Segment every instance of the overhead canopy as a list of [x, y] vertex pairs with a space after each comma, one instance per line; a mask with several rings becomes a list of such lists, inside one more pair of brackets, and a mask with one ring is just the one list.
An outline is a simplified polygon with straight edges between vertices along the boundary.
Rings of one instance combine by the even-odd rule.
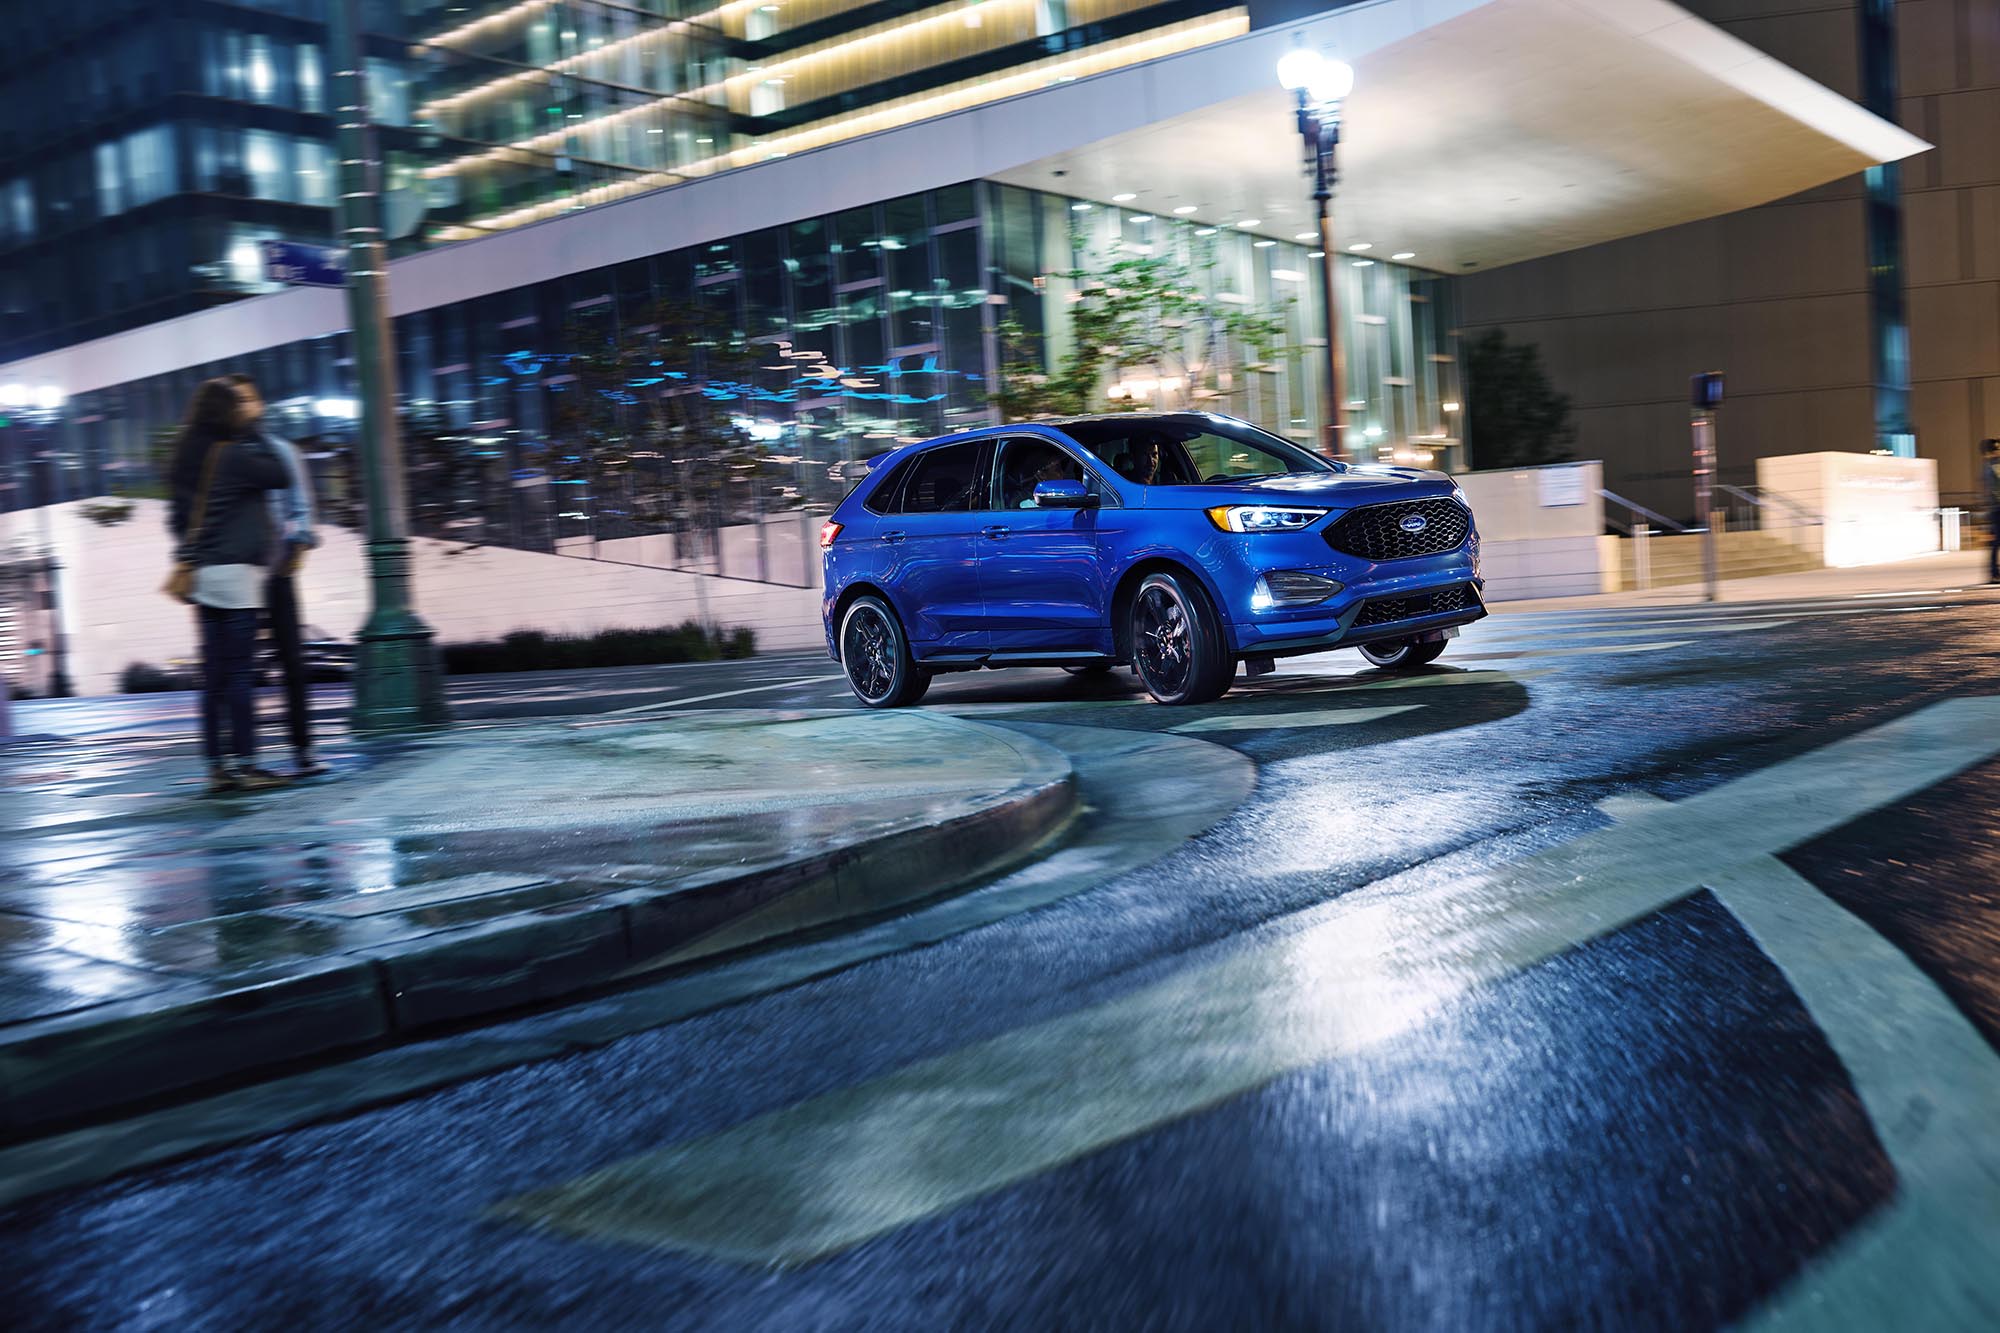
[[1162, 212], [1192, 204], [1198, 218], [1287, 238], [1314, 226], [1289, 94], [1275, 84], [1275, 60], [1298, 37], [1350, 61], [1357, 77], [1344, 111], [1335, 215], [1339, 243], [1369, 243], [1376, 254], [1413, 253], [1415, 265], [1451, 272], [1490, 268], [1754, 206], [1920, 151], [1929, 145], [1664, 0], [1499, 0], [1439, 5], [1390, 0], [1244, 38], [1092, 81], [1094, 94], [1113, 100], [1159, 66], [1217, 89], [1255, 89], [997, 173], [1001, 180], [1095, 199], [1136, 193], [1130, 207]]

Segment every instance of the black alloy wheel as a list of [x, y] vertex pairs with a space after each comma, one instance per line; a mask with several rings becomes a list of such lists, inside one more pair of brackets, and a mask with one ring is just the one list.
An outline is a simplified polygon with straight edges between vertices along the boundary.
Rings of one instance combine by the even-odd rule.
[[1132, 661], [1142, 684], [1157, 702], [1174, 706], [1210, 702], [1228, 690], [1234, 667], [1228, 656], [1219, 623], [1201, 592], [1186, 577], [1160, 572], [1147, 575], [1134, 595], [1129, 612], [1129, 637]]
[[922, 697], [930, 684], [931, 674], [919, 668], [910, 656], [902, 630], [893, 610], [877, 597], [865, 596], [859, 598], [845, 611], [840, 632], [841, 661], [851, 689], [860, 702], [869, 708], [889, 708], [910, 705]]

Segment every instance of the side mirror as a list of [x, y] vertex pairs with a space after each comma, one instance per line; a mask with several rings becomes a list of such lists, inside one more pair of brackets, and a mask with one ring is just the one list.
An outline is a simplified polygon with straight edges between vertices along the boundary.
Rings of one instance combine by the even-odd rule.
[[1099, 503], [1099, 497], [1090, 493], [1084, 482], [1072, 480], [1045, 480], [1037, 483], [1033, 492], [1033, 499], [1036, 507], [1056, 509], [1082, 509], [1096, 507]]

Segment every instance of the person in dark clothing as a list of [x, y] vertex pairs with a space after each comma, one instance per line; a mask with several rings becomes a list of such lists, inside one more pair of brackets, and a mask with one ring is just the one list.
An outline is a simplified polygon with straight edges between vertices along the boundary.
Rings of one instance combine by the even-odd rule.
[[289, 478], [280, 460], [254, 433], [263, 407], [254, 390], [217, 378], [203, 383], [195, 393], [172, 460], [169, 522], [178, 560], [192, 567], [201, 641], [203, 738], [211, 794], [280, 786], [285, 780], [256, 766], [253, 653], [264, 578], [273, 554], [267, 493], [287, 486]]
[[[286, 488], [268, 493], [274, 534], [273, 559], [264, 584], [264, 620], [279, 659], [286, 702], [289, 737], [294, 757], [294, 777], [313, 777], [327, 772], [329, 767], [314, 754], [310, 714], [310, 698], [296, 579], [306, 553], [317, 544], [312, 486], [303, 460], [294, 445], [260, 425], [256, 434], [286, 469], [288, 481]], [[243, 393], [261, 403], [254, 382], [247, 376], [234, 374], [223, 377]]]
[[1990, 539], [1989, 558], [1989, 582], [2000, 583], [2000, 440], [1989, 438], [1981, 442], [1979, 464]]

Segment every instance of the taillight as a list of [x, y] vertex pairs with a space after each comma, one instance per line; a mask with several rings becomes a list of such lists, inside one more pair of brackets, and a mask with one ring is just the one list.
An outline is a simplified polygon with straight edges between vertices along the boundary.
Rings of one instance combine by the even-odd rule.
[[843, 525], [833, 520], [829, 520], [822, 524], [819, 535], [819, 544], [822, 549], [829, 548], [837, 538], [843, 529]]

